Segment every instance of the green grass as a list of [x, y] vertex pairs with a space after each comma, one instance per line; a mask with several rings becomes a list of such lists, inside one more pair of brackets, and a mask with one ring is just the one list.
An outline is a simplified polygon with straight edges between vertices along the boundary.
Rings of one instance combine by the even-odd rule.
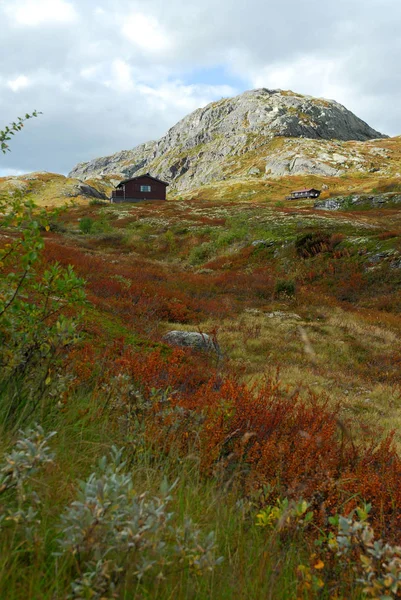
[[[8, 600], [65, 598], [68, 592], [71, 580], [71, 561], [55, 557], [61, 512], [73, 498], [78, 482], [88, 476], [98, 458], [106, 453], [112, 443], [124, 446], [137, 491], [157, 494], [161, 483], [166, 476], [171, 481], [178, 480], [171, 509], [182, 522], [187, 516], [194, 520], [204, 532], [215, 531], [217, 544], [216, 554], [224, 557], [224, 562], [212, 573], [205, 573], [195, 577], [186, 572], [171, 573], [165, 581], [145, 581], [142, 585], [128, 579], [119, 594], [118, 598], [186, 599], [253, 599], [266, 598], [283, 599], [296, 597], [296, 566], [306, 559], [310, 550], [305, 540], [297, 539], [291, 545], [283, 544], [276, 532], [270, 533], [255, 526], [257, 505], [253, 506], [250, 500], [241, 499], [240, 490], [235, 482], [229, 489], [225, 481], [201, 478], [196, 452], [183, 457], [171, 449], [169, 453], [139, 441], [137, 436], [123, 435], [111, 425], [112, 415], [104, 414], [102, 418], [95, 418], [94, 402], [81, 397], [71, 401], [75, 407], [51, 419], [46, 425], [59, 431], [52, 444], [56, 454], [55, 464], [35, 477], [35, 489], [44, 500], [42, 521], [39, 538], [34, 548], [27, 550], [24, 541], [13, 536], [11, 529], [0, 541], [0, 597]], [[79, 408], [92, 407], [90, 412], [79, 418]], [[2, 451], [8, 446], [3, 436]]]

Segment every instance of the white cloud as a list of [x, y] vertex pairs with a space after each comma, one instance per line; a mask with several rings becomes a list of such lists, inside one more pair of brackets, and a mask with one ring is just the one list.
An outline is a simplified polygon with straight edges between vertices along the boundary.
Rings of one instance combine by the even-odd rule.
[[11, 21], [19, 25], [34, 27], [47, 23], [56, 23], [69, 24], [76, 20], [78, 16], [73, 4], [65, 0], [20, 0], [9, 5], [5, 5], [4, 9]]
[[20, 75], [15, 78], [15, 79], [7, 81], [7, 85], [13, 92], [17, 92], [29, 86], [31, 82], [30, 82], [29, 78], [24, 75]]
[[24, 171], [16, 169], [10, 168], [6, 168], [4, 169], [0, 169], [0, 177], [6, 177], [22, 175], [24, 172]]
[[128, 63], [121, 59], [115, 59], [112, 64], [112, 79], [109, 86], [123, 92], [131, 91], [134, 87], [134, 83], [132, 79], [131, 68]]
[[137, 12], [129, 15], [123, 18], [122, 32], [126, 39], [144, 51], [152, 53], [160, 53], [171, 49], [173, 45], [173, 41], [167, 34], [163, 28], [155, 18], [152, 16]]
[[227, 97], [234, 95], [236, 91], [232, 87], [225, 85], [212, 86], [208, 85], [186, 85], [179, 81], [167, 82], [152, 87], [148, 85], [139, 85], [138, 90], [141, 94], [148, 105], [159, 111], [171, 111], [172, 106], [180, 110], [185, 114], [198, 108], [204, 106], [216, 98]]
[[[311, 56], [301, 56], [292, 61], [270, 64], [261, 69], [251, 69], [249, 73], [251, 81], [253, 87], [263, 87], [283, 89], [291, 89], [296, 92], [336, 99], [340, 89], [344, 93], [344, 88], [348, 82], [344, 80], [342, 73], [344, 66], [344, 62], [339, 56], [336, 59]], [[343, 87], [338, 83], [343, 81]]]

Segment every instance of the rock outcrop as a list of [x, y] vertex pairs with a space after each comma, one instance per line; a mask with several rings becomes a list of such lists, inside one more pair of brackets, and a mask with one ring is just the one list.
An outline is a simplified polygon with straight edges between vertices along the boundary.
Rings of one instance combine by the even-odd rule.
[[314, 204], [314, 208], [322, 210], [336, 211], [337, 210], [346, 210], [362, 208], [375, 208], [389, 206], [389, 207], [401, 204], [401, 194], [395, 193], [385, 193], [370, 195], [365, 194], [345, 196], [337, 196], [324, 200], [316, 201]]
[[290, 92], [263, 88], [246, 92], [234, 98], [223, 99], [196, 110], [176, 124], [158, 141], [148, 142], [130, 150], [76, 165], [68, 176], [85, 180], [97, 176], [113, 176], [117, 178], [127, 178], [148, 172], [169, 182], [174, 190], [185, 190], [209, 183], [246, 174], [251, 177], [277, 177], [290, 174], [310, 174], [337, 175], [347, 167], [348, 157], [335, 147], [321, 157], [307, 151], [310, 145], [301, 143], [301, 148], [282, 147], [283, 138], [297, 138], [301, 142], [316, 140], [364, 141], [384, 137], [340, 104], [332, 100], [318, 99]]

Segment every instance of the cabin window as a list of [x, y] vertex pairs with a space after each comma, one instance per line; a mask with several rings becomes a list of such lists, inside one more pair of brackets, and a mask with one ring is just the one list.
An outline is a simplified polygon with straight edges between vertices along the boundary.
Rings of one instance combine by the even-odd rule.
[[150, 192], [151, 190], [151, 186], [147, 185], [141, 185], [140, 187], [140, 191], [143, 192]]

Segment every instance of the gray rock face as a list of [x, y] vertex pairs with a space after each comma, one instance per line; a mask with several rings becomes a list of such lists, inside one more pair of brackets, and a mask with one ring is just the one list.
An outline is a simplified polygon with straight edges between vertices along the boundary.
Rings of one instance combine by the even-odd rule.
[[346, 210], [360, 207], [360, 208], [364, 207], [371, 208], [383, 207], [387, 205], [396, 205], [401, 203], [401, 194], [393, 193], [382, 193], [384, 194], [368, 195], [361, 195], [339, 196], [325, 200], [319, 200], [314, 203], [314, 208], [322, 210], [328, 210], [332, 211], [339, 210]]
[[[332, 100], [319, 99], [279, 90], [269, 90], [264, 88], [249, 91], [233, 98], [223, 99], [196, 110], [176, 124], [159, 141], [145, 143], [133, 149], [78, 165], [70, 172], [70, 177], [85, 179], [98, 175], [113, 175], [126, 178], [149, 172], [165, 180], [178, 190], [185, 190], [218, 180], [222, 180], [232, 173], [233, 166], [247, 153], [252, 152], [262, 156], [264, 151], [270, 154], [272, 149], [267, 145], [275, 138], [280, 137], [322, 140], [367, 140], [386, 137], [373, 129], [340, 104]], [[278, 158], [266, 156], [265, 171], [273, 176], [307, 173], [329, 175], [337, 174], [348, 158], [339, 153], [327, 157], [330, 164], [324, 159], [288, 153]], [[246, 172], [254, 176], [259, 173], [259, 165], [247, 166]]]
[[340, 169], [333, 167], [326, 163], [317, 159], [302, 155], [298, 155], [294, 156], [291, 152], [286, 155], [279, 155], [276, 157], [267, 160], [265, 170], [267, 176], [274, 177], [281, 177], [289, 175], [303, 175], [307, 174], [312, 175], [335, 176], [342, 172]]
[[82, 194], [89, 197], [99, 199], [107, 199], [107, 198], [106, 194], [96, 189], [92, 186], [85, 184], [81, 184], [78, 186], [81, 194]]
[[222, 355], [219, 345], [207, 334], [196, 332], [190, 332], [174, 330], [166, 334], [163, 338], [164, 341], [171, 345], [179, 347], [188, 347], [198, 351], [215, 352], [220, 358]]

